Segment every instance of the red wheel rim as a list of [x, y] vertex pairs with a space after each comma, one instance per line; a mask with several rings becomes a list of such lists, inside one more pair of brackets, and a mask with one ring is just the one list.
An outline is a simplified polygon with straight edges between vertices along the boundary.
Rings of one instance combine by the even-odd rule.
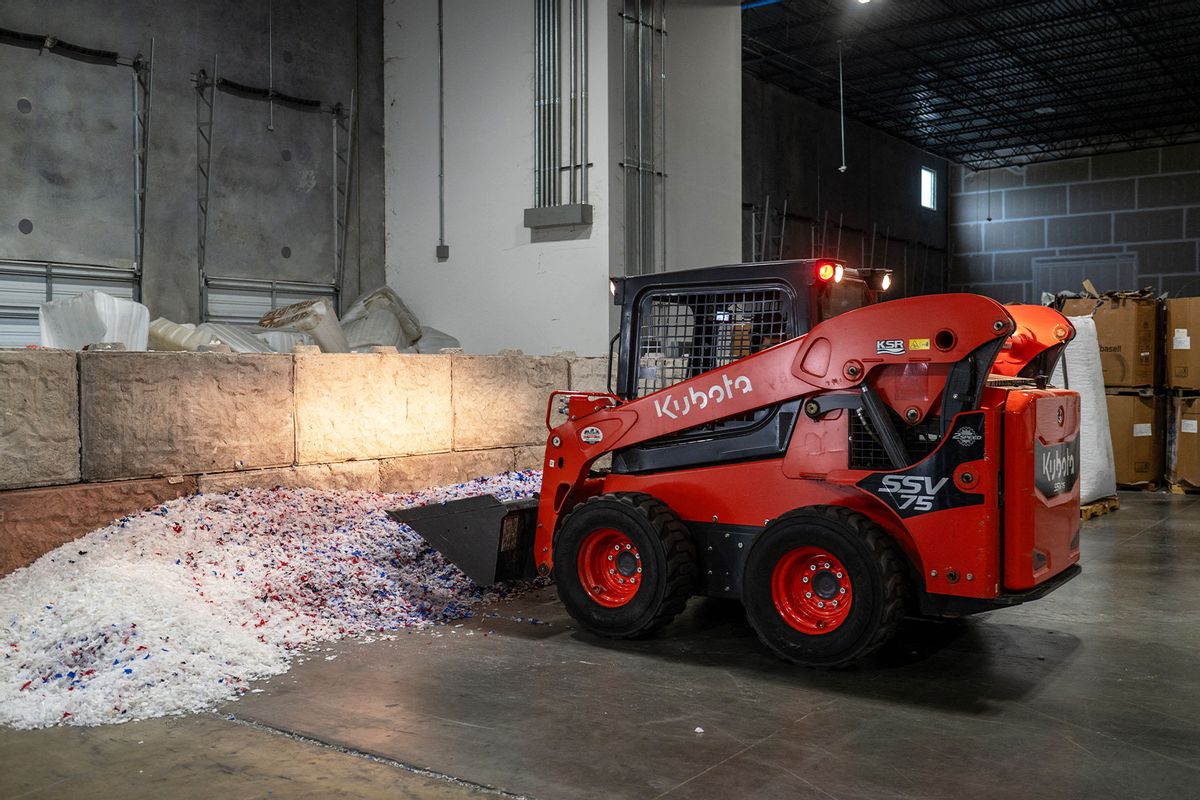
[[613, 608], [623, 606], [633, 599], [643, 582], [642, 565], [639, 551], [625, 534], [610, 528], [601, 528], [588, 533], [582, 542], [577, 559], [578, 575], [584, 589], [595, 602], [604, 607]]
[[836, 557], [817, 547], [803, 546], [786, 553], [777, 563], [772, 574], [772, 599], [778, 612], [788, 625], [804, 634], [819, 635], [830, 633], [842, 625], [848, 617], [852, 603], [852, 586], [848, 571]]

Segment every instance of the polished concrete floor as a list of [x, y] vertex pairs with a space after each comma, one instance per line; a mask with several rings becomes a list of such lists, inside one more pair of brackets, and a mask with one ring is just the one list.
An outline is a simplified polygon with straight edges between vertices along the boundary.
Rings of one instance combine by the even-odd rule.
[[830, 672], [797, 669], [776, 661], [758, 644], [733, 602], [693, 601], [685, 616], [652, 641], [614, 643], [595, 640], [577, 631], [548, 590], [499, 606], [499, 615], [374, 643], [349, 641], [258, 687], [264, 689], [211, 714], [91, 729], [61, 728], [30, 732], [0, 730], [0, 798], [375, 797], [688, 798], [1166, 798], [1200, 798], [1200, 625], [1193, 610], [1200, 602], [1200, 497], [1125, 493], [1121, 511], [1084, 523], [1084, 575], [1041, 602], [956, 623], [906, 622], [894, 644], [859, 669]]

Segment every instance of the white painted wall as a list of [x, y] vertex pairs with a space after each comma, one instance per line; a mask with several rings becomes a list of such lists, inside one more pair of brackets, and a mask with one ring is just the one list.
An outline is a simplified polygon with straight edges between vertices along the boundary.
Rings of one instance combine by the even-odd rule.
[[470, 353], [489, 353], [510, 347], [541, 355], [563, 348], [585, 355], [606, 354], [609, 320], [608, 66], [606, 2], [590, 2], [591, 57], [590, 62], [590, 200], [594, 207], [593, 226], [547, 234], [523, 228], [523, 210], [533, 202], [533, 159], [534, 3], [529, 0], [444, 0], [446, 240], [450, 247], [450, 259], [440, 262], [434, 257], [438, 237], [437, 124], [437, 3], [432, 0], [389, 0], [385, 6], [386, 259], [388, 280], [424, 322], [458, 337]]
[[667, 200], [666, 225], [668, 269], [734, 263], [741, 260], [742, 149], [741, 6], [728, 0], [667, 0], [668, 51], [667, 88]]

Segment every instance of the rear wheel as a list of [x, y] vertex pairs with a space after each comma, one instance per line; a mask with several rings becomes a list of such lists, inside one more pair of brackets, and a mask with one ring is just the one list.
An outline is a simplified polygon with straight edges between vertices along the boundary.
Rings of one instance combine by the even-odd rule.
[[555, 539], [555, 579], [559, 595], [571, 616], [584, 628], [596, 634], [611, 637], [631, 637], [647, 634], [671, 621], [683, 609], [694, 587], [695, 554], [687, 529], [666, 504], [644, 493], [615, 493], [594, 497], [576, 507], [561, 525]]
[[860, 659], [879, 648], [891, 637], [904, 613], [906, 590], [903, 558], [887, 533], [864, 515], [836, 506], [813, 506], [784, 514], [763, 532], [749, 556], [743, 582], [743, 599], [749, 620], [763, 642], [781, 658], [813, 667], [838, 667]]

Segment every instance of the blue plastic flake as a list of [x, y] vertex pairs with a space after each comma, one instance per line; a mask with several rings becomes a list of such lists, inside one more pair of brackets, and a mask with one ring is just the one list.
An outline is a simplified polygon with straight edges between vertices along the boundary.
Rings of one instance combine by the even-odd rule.
[[134, 669], [128, 667], [123, 670], [125, 674], [132, 674], [133, 670]]

